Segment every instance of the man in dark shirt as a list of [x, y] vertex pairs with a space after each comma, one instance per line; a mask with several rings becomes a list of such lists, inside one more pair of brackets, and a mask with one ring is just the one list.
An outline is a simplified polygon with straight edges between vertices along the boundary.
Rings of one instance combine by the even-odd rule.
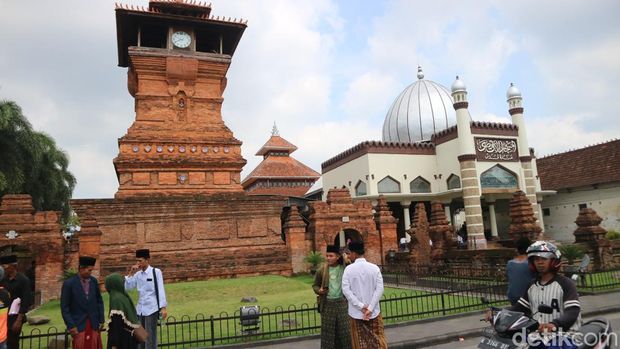
[[29, 309], [32, 303], [31, 294], [31, 288], [29, 279], [22, 273], [18, 271], [17, 260], [16, 255], [0, 256], [0, 263], [5, 270], [5, 275], [0, 284], [5, 289], [10, 293], [10, 297], [11, 305], [18, 297], [20, 300], [20, 305], [18, 313], [9, 315], [8, 320], [8, 334], [7, 345], [8, 349], [19, 349], [19, 338], [23, 324], [26, 319], [26, 313]]

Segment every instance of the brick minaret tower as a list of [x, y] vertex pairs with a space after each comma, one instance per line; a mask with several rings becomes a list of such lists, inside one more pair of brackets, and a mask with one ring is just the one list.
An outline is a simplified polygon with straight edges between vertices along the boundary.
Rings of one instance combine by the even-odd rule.
[[116, 12], [119, 67], [128, 67], [128, 91], [135, 99], [135, 120], [124, 136], [119, 139], [119, 155], [113, 160], [120, 185], [115, 197], [119, 198], [156, 195], [203, 194], [242, 192], [240, 173], [246, 162], [241, 156], [240, 143], [225, 124], [221, 116], [222, 96], [227, 83], [226, 76], [233, 55], [246, 26], [245, 21], [211, 16], [211, 6], [196, 2], [154, 0], [149, 2], [148, 8], [139, 8], [117, 5]]

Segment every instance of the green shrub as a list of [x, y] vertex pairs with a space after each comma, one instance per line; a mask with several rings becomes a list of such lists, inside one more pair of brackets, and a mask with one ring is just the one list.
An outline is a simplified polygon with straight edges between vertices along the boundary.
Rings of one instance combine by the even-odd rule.
[[564, 245], [559, 248], [562, 255], [568, 262], [569, 266], [570, 265], [574, 263], [576, 259], [582, 258], [584, 256], [584, 252], [578, 245], [570, 244], [568, 245]]
[[315, 267], [317, 266], [325, 260], [323, 256], [320, 252], [316, 251], [312, 251], [305, 257], [304, 261], [308, 263]]
[[612, 230], [609, 230], [605, 236], [607, 239], [612, 240], [620, 239], [620, 233], [616, 231]]
[[59, 281], [64, 281], [76, 275], [77, 275], [77, 270], [72, 268], [71, 268], [63, 271], [62, 275], [59, 277]]

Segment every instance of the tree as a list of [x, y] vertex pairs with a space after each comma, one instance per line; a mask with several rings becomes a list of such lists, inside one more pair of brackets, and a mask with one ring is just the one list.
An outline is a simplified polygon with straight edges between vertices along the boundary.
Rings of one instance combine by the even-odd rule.
[[0, 101], [0, 195], [24, 193], [32, 196], [34, 208], [38, 210], [51, 210], [62, 211], [63, 220], [69, 217], [70, 209], [69, 202], [76, 182], [75, 178], [68, 170], [69, 159], [67, 154], [56, 146], [55, 141], [49, 136], [43, 133], [34, 131], [21, 109], [14, 101]]

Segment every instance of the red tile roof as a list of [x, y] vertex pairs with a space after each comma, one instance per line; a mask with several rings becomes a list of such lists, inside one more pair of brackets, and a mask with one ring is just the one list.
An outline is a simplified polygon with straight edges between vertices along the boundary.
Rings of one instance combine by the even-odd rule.
[[242, 186], [245, 188], [260, 178], [277, 179], [318, 179], [321, 175], [312, 169], [293, 158], [289, 156], [267, 156], [242, 182]]
[[285, 151], [289, 153], [293, 153], [294, 151], [298, 149], [297, 147], [288, 141], [281, 137], [277, 135], [272, 135], [268, 141], [263, 145], [255, 155], [259, 156], [263, 156], [269, 151]]
[[608, 142], [545, 157], [537, 159], [537, 168], [543, 190], [555, 190], [607, 183], [620, 181], [620, 140], [613, 140]]
[[305, 186], [299, 187], [259, 187], [255, 189], [247, 191], [247, 194], [252, 195], [277, 195], [299, 197], [303, 197], [308, 190], [309, 187]]

